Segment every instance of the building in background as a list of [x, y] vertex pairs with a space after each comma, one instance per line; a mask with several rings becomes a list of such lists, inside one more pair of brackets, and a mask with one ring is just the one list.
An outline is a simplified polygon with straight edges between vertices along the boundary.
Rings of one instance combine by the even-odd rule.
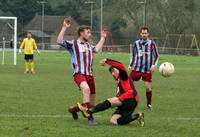
[[[21, 40], [26, 34], [27, 31], [32, 32], [33, 36], [39, 44], [39, 48], [41, 45], [42, 41], [42, 37], [44, 37], [45, 50], [46, 49], [53, 49], [58, 48], [57, 44], [56, 43], [56, 38], [62, 26], [63, 21], [66, 16], [45, 16], [44, 19], [44, 32], [41, 31], [42, 25], [42, 16], [38, 15], [37, 15], [22, 29], [23, 31], [18, 35]], [[75, 33], [79, 25], [73, 18], [69, 17], [72, 23], [71, 26], [68, 30], [66, 34], [66, 39], [71, 39], [75, 37], [76, 33]]]

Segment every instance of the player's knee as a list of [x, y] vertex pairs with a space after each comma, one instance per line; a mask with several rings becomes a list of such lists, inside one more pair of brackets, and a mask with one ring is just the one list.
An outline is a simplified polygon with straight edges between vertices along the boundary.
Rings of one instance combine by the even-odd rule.
[[147, 92], [153, 91], [152, 90], [152, 88], [147, 86], [146, 88]]
[[111, 124], [116, 125], [118, 125], [118, 119], [122, 116], [118, 115], [116, 115], [116, 114], [112, 116], [110, 120]]
[[121, 105], [121, 101], [116, 97], [112, 97], [114, 98], [109, 98], [108, 101], [112, 104], [110, 105], [114, 107], [115, 106], [120, 106]]
[[84, 89], [83, 87], [83, 93], [86, 94], [90, 94], [90, 88], [89, 87], [85, 87]]
[[87, 83], [81, 83], [81, 85], [80, 86], [84, 94], [90, 94], [90, 89]]
[[116, 125], [118, 125], [117, 121], [118, 120], [114, 119], [111, 118], [110, 120], [111, 124]]

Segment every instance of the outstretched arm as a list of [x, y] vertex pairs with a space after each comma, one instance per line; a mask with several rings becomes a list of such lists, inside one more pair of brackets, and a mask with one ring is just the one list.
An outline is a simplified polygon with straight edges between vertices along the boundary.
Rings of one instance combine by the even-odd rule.
[[95, 46], [96, 52], [99, 52], [102, 48], [105, 41], [106, 36], [107, 38], [107, 34], [104, 30], [101, 35], [101, 38], [97, 45]]
[[123, 80], [127, 80], [128, 79], [128, 75], [126, 71], [126, 69], [123, 65], [123, 64], [117, 61], [116, 61], [109, 59], [104, 59], [100, 61], [100, 65], [105, 66], [103, 65], [107, 64], [119, 70], [120, 74], [119, 72], [119, 77]]
[[100, 61], [100, 65], [103, 66], [106, 64], [107, 64], [116, 68], [120, 70], [126, 71], [126, 69], [121, 62], [116, 61], [111, 59], [104, 59]]

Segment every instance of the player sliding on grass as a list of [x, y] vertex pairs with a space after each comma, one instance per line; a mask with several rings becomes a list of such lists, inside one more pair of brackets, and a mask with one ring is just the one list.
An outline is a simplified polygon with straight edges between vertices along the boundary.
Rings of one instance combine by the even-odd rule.
[[154, 41], [148, 38], [149, 34], [149, 29], [146, 27], [142, 27], [140, 31], [141, 38], [134, 43], [132, 53], [129, 67], [130, 73], [130, 77], [131, 77], [133, 81], [137, 81], [141, 79], [142, 76], [143, 83], [146, 89], [147, 107], [149, 109], [153, 108], [152, 107], [151, 103], [152, 97], [152, 75], [158, 63], [158, 58], [159, 58], [157, 49], [156, 45]]
[[[95, 105], [96, 96], [95, 87], [95, 83], [94, 78], [92, 72], [93, 57], [93, 53], [100, 51], [104, 43], [105, 39], [107, 35], [106, 32], [102, 32], [102, 35], [100, 40], [96, 46], [91, 45], [89, 41], [91, 36], [91, 28], [86, 26], [81, 26], [78, 30], [78, 39], [72, 40], [71, 41], [67, 40], [63, 40], [64, 35], [66, 31], [71, 25], [70, 21], [67, 19], [65, 19], [61, 30], [60, 33], [57, 38], [57, 43], [68, 50], [70, 54], [73, 72], [74, 80], [81, 90], [83, 94], [83, 101], [82, 105], [87, 106], [85, 107], [90, 108]], [[77, 105], [76, 105], [69, 107], [69, 111], [72, 115], [75, 121], [78, 117], [77, 113], [79, 109]], [[91, 114], [89, 118], [88, 116], [88, 121], [90, 125], [96, 124], [96, 123], [92, 115]]]
[[24, 39], [20, 47], [19, 52], [20, 54], [22, 51], [22, 49], [24, 49], [24, 53], [25, 65], [25, 69], [24, 73], [26, 74], [29, 73], [29, 66], [31, 66], [31, 73], [34, 74], [35, 74], [35, 69], [33, 60], [34, 58], [34, 48], [38, 53], [39, 55], [40, 53], [40, 52], [37, 48], [36, 42], [35, 41], [32, 37], [32, 33], [31, 32], [27, 32], [27, 38], [24, 38]]
[[99, 104], [89, 109], [78, 103], [79, 108], [82, 112], [83, 116], [86, 117], [90, 116], [91, 114], [106, 110], [112, 107], [117, 107], [116, 111], [114, 113], [111, 118], [110, 122], [115, 125], [122, 125], [127, 124], [135, 120], [139, 121], [140, 126], [144, 126], [144, 113], [140, 113], [134, 114], [133, 113], [137, 106], [138, 102], [138, 95], [132, 80], [130, 79], [129, 78], [125, 67], [119, 62], [109, 59], [104, 59], [100, 61], [100, 65], [104, 66], [106, 64], [110, 65], [109, 71], [110, 71], [114, 79], [118, 80], [116, 91], [117, 89], [117, 96], [112, 98], [110, 98]]

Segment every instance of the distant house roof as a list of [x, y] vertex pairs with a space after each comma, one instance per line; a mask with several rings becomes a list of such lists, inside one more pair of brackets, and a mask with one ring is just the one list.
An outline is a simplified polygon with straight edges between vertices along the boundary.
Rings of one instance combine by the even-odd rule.
[[[57, 34], [60, 30], [62, 26], [63, 21], [66, 16], [45, 16], [44, 19], [44, 32], [50, 35], [55, 34]], [[37, 15], [24, 27], [24, 31], [28, 31], [30, 30], [34, 31], [38, 31], [40, 30], [41, 32], [42, 22], [42, 16], [38, 15]], [[73, 18], [69, 17], [68, 17], [71, 21], [71, 26], [68, 30], [68, 34], [72, 34], [73, 32], [77, 30], [78, 24]]]
[[34, 35], [38, 37], [49, 37], [51, 36], [47, 34], [42, 32], [43, 31], [38, 30], [40, 31], [36, 30], [28, 30], [28, 32], [30, 32]]

